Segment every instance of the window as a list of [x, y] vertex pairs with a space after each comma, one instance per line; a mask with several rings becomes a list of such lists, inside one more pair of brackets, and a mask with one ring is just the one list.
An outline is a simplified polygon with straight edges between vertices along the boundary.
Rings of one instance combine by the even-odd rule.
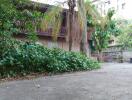
[[125, 7], [125, 3], [122, 4], [122, 9], [126, 8]]

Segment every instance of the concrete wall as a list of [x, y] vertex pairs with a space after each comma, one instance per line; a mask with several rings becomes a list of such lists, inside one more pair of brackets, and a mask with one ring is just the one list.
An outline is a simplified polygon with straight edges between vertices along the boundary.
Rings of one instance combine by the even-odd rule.
[[[41, 43], [46, 46], [50, 48], [55, 47], [57, 47], [63, 49], [67, 51], [69, 50], [69, 43], [67, 42], [66, 41], [64, 38], [59, 39], [56, 43], [52, 41], [51, 37], [39, 37], [38, 43]], [[73, 46], [72, 51], [79, 52], [80, 51], [80, 47], [79, 43], [73, 43]], [[14, 36], [15, 38], [19, 40], [26, 41], [26, 40], [25, 36], [19, 36], [21, 35], [17, 36]]]
[[[55, 47], [57, 47], [63, 49], [67, 51], [69, 50], [69, 43], [65, 41], [57, 41], [55, 44], [53, 41], [49, 40], [39, 39], [39, 42], [45, 45], [50, 48]], [[73, 43], [73, 48], [72, 49], [73, 51], [77, 51], [78, 53], [79, 49], [79, 45], [77, 43]]]

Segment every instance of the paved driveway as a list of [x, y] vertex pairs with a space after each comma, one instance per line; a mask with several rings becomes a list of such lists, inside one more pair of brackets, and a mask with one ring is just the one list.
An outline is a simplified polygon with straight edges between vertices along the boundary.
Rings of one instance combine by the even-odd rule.
[[0, 86], [0, 100], [132, 100], [132, 64], [114, 64], [108, 63], [110, 64], [103, 64], [103, 68], [95, 71], [87, 72], [79, 72], [71, 74], [59, 75], [49, 77], [45, 77], [32, 80], [15, 81], [11, 82], [2, 83]]

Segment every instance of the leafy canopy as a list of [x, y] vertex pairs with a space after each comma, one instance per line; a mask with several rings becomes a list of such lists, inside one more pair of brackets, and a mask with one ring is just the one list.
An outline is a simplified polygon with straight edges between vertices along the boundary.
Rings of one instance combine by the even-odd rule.
[[95, 43], [96, 50], [100, 52], [107, 47], [111, 36], [114, 35], [115, 35], [115, 36], [119, 34], [119, 32], [120, 32], [118, 27], [116, 25], [116, 21], [112, 19], [113, 16], [115, 12], [113, 9], [109, 9], [109, 10], [106, 16], [101, 18], [96, 22], [98, 23], [95, 23], [95, 31], [92, 35], [92, 37]]
[[118, 20], [118, 25], [121, 30], [121, 33], [118, 37], [118, 42], [124, 49], [126, 47], [131, 48], [132, 46], [132, 21], [130, 20], [124, 20], [120, 19], [122, 20]]
[[[36, 31], [37, 27], [41, 26], [39, 25], [40, 23], [40, 19], [43, 15], [42, 13], [36, 10], [34, 10], [23, 8], [26, 6], [31, 6], [31, 1], [27, 0], [0, 0], [0, 36], [9, 37], [14, 33], [18, 33], [23, 32], [28, 34], [28, 38], [31, 40], [36, 41], [37, 37], [36, 36]], [[35, 7], [37, 6], [33, 5], [35, 9]]]

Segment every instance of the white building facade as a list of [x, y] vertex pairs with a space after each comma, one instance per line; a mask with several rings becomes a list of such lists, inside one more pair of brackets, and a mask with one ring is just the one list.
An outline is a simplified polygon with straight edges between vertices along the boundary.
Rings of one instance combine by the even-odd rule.
[[93, 3], [96, 7], [99, 12], [102, 16], [106, 15], [109, 9], [112, 8], [116, 11], [116, 15], [118, 15], [122, 14], [125, 9], [126, 5], [126, 0], [93, 0]]

